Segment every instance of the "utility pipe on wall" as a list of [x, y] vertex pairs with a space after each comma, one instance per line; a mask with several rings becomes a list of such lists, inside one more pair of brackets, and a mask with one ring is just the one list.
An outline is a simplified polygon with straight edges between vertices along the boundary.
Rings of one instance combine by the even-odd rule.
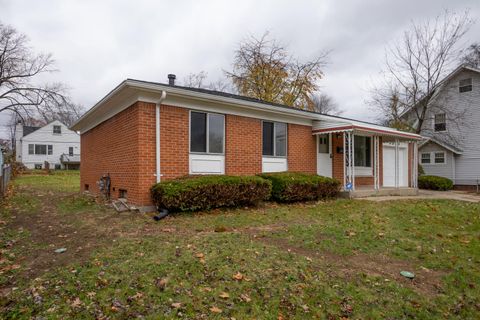
[[166, 91], [162, 91], [161, 96], [161, 98], [157, 101], [156, 106], [156, 159], [156, 172], [155, 174], [156, 178], [156, 182], [159, 183], [161, 179], [160, 160], [161, 151], [160, 146], [161, 148], [160, 139], [160, 107], [162, 102], [166, 97]]

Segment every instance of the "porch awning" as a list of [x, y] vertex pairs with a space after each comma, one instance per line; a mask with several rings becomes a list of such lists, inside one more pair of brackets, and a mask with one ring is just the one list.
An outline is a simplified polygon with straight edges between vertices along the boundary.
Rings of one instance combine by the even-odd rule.
[[331, 133], [350, 132], [362, 134], [367, 135], [382, 136], [393, 137], [402, 139], [415, 140], [421, 140], [422, 138], [420, 135], [412, 133], [397, 130], [392, 128], [371, 124], [359, 122], [357, 123], [347, 123], [320, 121], [315, 121], [313, 126], [312, 133], [314, 135]]

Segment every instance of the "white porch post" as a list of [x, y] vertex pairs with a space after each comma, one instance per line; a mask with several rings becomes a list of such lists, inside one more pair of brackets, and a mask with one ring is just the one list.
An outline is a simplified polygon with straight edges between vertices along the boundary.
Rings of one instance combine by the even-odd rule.
[[414, 188], [418, 188], [418, 161], [418, 143], [415, 141], [413, 144], [413, 163], [414, 161], [413, 167], [414, 175], [412, 181], [413, 182], [412, 185]]
[[397, 138], [395, 140], [395, 188], [399, 188], [399, 142]]
[[379, 137], [377, 136], [373, 136], [374, 152], [374, 188], [375, 190], [379, 190], [379, 143]]
[[344, 182], [343, 184], [344, 188], [342, 189], [346, 190], [347, 178], [346, 180], [347, 172], [346, 154], [347, 150], [346, 141], [346, 136], [347, 132], [343, 132], [343, 172], [343, 178]]
[[354, 138], [355, 136], [353, 132], [351, 134], [351, 171], [352, 179], [351, 177], [352, 185], [352, 190], [355, 190], [356, 185], [355, 182], [355, 162], [354, 149], [355, 143], [354, 145], [355, 138]]

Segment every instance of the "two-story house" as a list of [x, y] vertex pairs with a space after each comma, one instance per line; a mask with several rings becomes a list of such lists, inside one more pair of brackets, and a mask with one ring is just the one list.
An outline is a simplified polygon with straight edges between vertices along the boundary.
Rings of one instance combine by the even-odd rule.
[[[419, 146], [419, 161], [424, 170], [425, 174], [445, 177], [451, 179], [457, 188], [472, 188], [479, 184], [480, 180], [480, 70], [466, 66], [460, 66], [446, 77], [437, 88], [434, 96], [427, 109], [425, 120], [422, 126], [421, 135], [426, 138]], [[412, 108], [404, 115], [405, 119], [414, 119]]]
[[51, 169], [79, 169], [80, 163], [80, 138], [79, 134], [71, 130], [64, 124], [59, 121], [54, 121], [42, 127], [25, 126], [19, 123], [16, 127], [15, 138], [16, 162], [22, 162], [27, 168], [34, 169], [40, 169], [44, 168], [45, 162], [49, 163]]

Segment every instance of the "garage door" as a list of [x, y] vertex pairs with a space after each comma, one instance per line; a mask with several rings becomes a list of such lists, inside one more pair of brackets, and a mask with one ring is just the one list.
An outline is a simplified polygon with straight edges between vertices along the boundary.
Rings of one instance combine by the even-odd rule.
[[[395, 147], [388, 144], [383, 144], [383, 176], [384, 174], [383, 186], [388, 187], [395, 187]], [[406, 145], [399, 148], [399, 187], [408, 187], [408, 157]]]

